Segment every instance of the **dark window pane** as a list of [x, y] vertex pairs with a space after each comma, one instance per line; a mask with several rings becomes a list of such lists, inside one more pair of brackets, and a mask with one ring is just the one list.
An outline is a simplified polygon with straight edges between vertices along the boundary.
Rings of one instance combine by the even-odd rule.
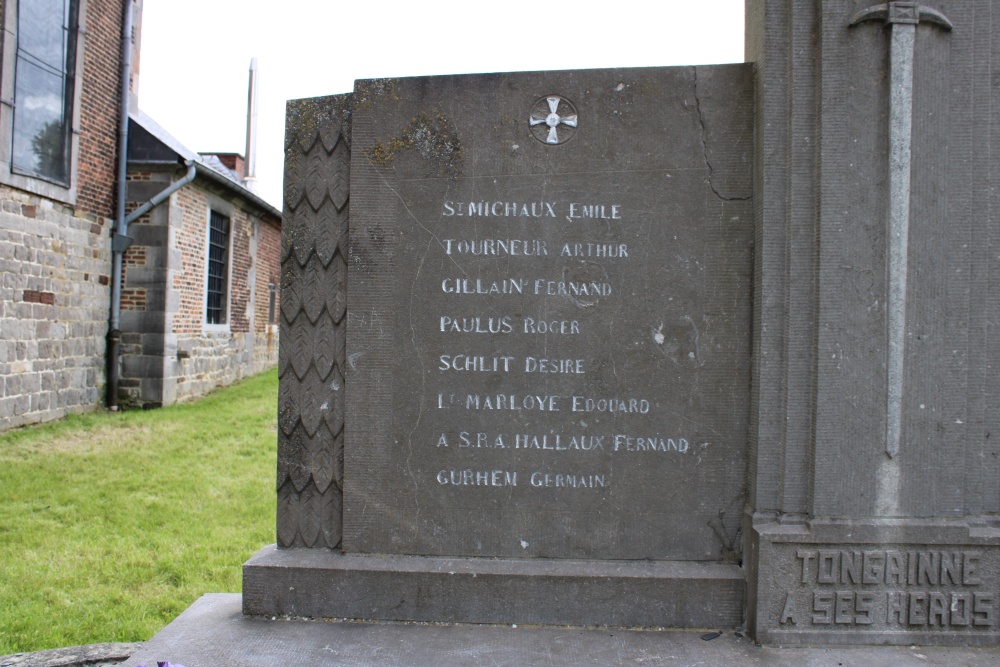
[[214, 211], [210, 211], [210, 216], [206, 313], [206, 323], [211, 324], [226, 324], [227, 289], [230, 223], [229, 218]]
[[16, 107], [13, 131], [13, 164], [19, 170], [44, 176], [61, 182], [65, 182], [66, 170], [65, 163], [67, 135], [64, 120], [63, 77], [40, 68], [29, 60], [19, 59], [17, 63]]
[[277, 286], [272, 283], [269, 286], [268, 315], [268, 324], [277, 324], [276, 317], [277, 314], [276, 309], [276, 294]]
[[69, 0], [21, 0], [18, 5], [17, 61], [15, 71], [14, 117], [12, 151], [12, 166], [16, 170], [68, 185], [69, 175], [70, 128], [75, 66], [75, 40], [76, 6]]
[[47, 65], [54, 71], [62, 71], [66, 61], [67, 36], [69, 3], [64, 0], [21, 0], [18, 4], [18, 43], [19, 57], [28, 57]]

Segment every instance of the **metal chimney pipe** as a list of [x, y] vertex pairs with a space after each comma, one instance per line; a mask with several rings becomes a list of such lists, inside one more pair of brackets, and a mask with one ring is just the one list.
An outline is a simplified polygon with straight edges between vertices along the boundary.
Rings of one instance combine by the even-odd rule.
[[254, 56], [251, 60], [249, 74], [246, 141], [244, 167], [245, 171], [243, 181], [245, 187], [252, 192], [256, 192], [256, 158], [255, 154], [256, 148], [257, 106], [257, 60]]

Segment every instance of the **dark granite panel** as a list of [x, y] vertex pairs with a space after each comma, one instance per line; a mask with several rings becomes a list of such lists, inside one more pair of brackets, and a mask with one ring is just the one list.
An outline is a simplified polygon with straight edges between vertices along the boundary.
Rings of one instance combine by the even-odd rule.
[[749, 66], [728, 66], [454, 76], [358, 82], [355, 96], [351, 204], [351, 288], [349, 297], [344, 550], [351, 552], [477, 556], [734, 561], [744, 492], [749, 385], [752, 212], [751, 192], [752, 90]]

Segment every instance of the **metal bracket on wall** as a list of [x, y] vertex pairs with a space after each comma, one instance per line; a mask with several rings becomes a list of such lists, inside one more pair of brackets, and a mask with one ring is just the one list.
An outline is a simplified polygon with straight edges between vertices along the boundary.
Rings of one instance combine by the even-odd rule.
[[112, 237], [112, 251], [116, 253], [123, 253], [130, 247], [133, 242], [133, 238], [123, 234], [114, 234]]

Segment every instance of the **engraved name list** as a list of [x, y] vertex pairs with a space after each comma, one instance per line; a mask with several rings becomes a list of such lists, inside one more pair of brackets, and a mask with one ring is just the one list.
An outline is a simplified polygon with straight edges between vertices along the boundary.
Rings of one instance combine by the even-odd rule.
[[[447, 296], [447, 311], [434, 316], [433, 324], [444, 352], [437, 354], [433, 410], [473, 414], [477, 419], [457, 420], [434, 434], [434, 447], [442, 451], [439, 468], [430, 472], [438, 485], [456, 490], [519, 487], [540, 491], [608, 490], [616, 481], [610, 461], [613, 456], [678, 456], [692, 453], [690, 436], [683, 432], [663, 432], [656, 399], [638, 392], [596, 391], [606, 383], [589, 381], [600, 377], [597, 340], [607, 316], [628, 306], [632, 270], [628, 228], [627, 208], [620, 202], [446, 200], [441, 204], [439, 250], [452, 261], [444, 265], [449, 274], [421, 286]], [[512, 224], [527, 233], [520, 237], [506, 236]], [[511, 417], [528, 427], [512, 430]], [[549, 312], [566, 312], [567, 316], [553, 317]]]

